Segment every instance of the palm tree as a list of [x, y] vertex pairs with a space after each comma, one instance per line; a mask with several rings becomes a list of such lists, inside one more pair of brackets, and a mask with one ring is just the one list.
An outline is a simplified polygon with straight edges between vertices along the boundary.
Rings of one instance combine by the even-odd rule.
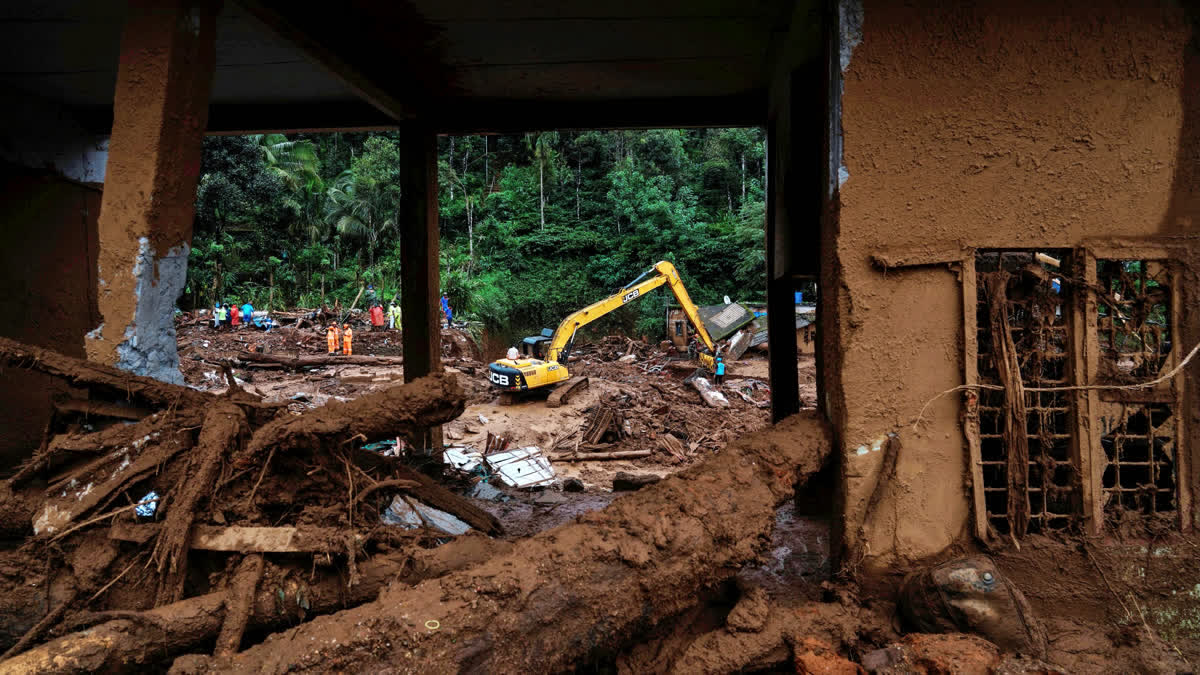
[[396, 200], [398, 196], [398, 186], [380, 183], [367, 176], [357, 174], [352, 169], [342, 172], [327, 190], [328, 209], [326, 220], [339, 234], [347, 238], [366, 240], [370, 265], [374, 265], [374, 254], [381, 234], [396, 226]]
[[546, 173], [553, 173], [556, 154], [552, 145], [558, 141], [558, 132], [540, 132], [526, 135], [527, 144], [533, 153], [539, 172], [539, 193], [540, 225], [543, 230], [545, 226], [545, 207], [546, 203], [544, 185]]
[[282, 134], [258, 134], [252, 136], [262, 152], [268, 171], [277, 177], [291, 194], [285, 198], [285, 203], [296, 215], [293, 225], [293, 234], [307, 234], [312, 242], [316, 243], [327, 234], [322, 218], [325, 186], [319, 172], [320, 162], [315, 144], [307, 140], [290, 140]]

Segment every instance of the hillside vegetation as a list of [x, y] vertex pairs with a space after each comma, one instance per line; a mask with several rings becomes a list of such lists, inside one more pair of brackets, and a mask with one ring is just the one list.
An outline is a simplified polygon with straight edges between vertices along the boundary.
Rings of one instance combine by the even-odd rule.
[[[764, 133], [758, 129], [655, 130], [637, 131], [566, 131], [497, 136], [444, 137], [439, 140], [441, 271], [443, 288], [459, 316], [477, 321], [495, 334], [518, 333], [556, 324], [566, 313], [615, 291], [661, 258], [677, 264], [694, 299], [702, 303], [718, 302], [724, 296], [761, 299], [765, 285], [764, 228]], [[217, 299], [277, 308], [352, 301], [362, 284], [372, 283], [384, 300], [398, 292], [401, 239], [397, 220], [399, 147], [394, 132], [209, 137], [206, 142], [197, 195], [195, 232], [184, 308], [207, 306]], [[622, 328], [655, 337], [662, 332], [662, 312], [670, 294], [664, 293], [625, 310], [611, 319]]]

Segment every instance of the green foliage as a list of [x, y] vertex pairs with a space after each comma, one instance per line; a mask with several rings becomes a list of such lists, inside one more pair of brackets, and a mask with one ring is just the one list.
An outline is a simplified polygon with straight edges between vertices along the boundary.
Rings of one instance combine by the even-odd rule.
[[[720, 302], [722, 297], [761, 298], [765, 287], [765, 137], [760, 129], [537, 132], [518, 136], [450, 137], [439, 139], [439, 212], [441, 223], [441, 282], [457, 317], [471, 319], [493, 336], [512, 337], [556, 325], [567, 313], [609, 295], [663, 258], [675, 262], [693, 299], [702, 304]], [[206, 138], [186, 305], [201, 306], [220, 299], [286, 306], [352, 301], [362, 285], [373, 283], [384, 302], [399, 291], [401, 239], [398, 225], [400, 149], [392, 132], [285, 136], [277, 134]], [[595, 334], [616, 330], [659, 338], [671, 294], [664, 290], [610, 315], [590, 329]]]

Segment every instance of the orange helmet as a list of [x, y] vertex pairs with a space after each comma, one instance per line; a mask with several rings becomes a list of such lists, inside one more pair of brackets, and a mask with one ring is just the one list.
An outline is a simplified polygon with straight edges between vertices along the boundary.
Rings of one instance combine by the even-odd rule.
[[343, 328], [350, 328], [350, 324], [349, 323], [345, 323], [344, 325], [343, 323]]

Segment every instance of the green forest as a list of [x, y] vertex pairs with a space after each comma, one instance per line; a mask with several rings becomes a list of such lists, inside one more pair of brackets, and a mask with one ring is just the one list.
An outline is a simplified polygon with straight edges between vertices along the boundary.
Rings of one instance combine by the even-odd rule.
[[[760, 128], [661, 130], [634, 131], [563, 131], [508, 135], [439, 138], [441, 281], [456, 315], [504, 337], [555, 325], [567, 313], [610, 294], [662, 258], [675, 263], [695, 301], [702, 304], [720, 302], [722, 297], [760, 301], [765, 289], [764, 216], [764, 134]], [[397, 221], [399, 148], [394, 132], [213, 136], [205, 140], [184, 309], [210, 306], [216, 300], [280, 309], [352, 302], [362, 285], [372, 283], [385, 301], [398, 292], [401, 238]], [[662, 312], [671, 296], [665, 292], [624, 310], [611, 320], [632, 333], [658, 337], [663, 333]]]

